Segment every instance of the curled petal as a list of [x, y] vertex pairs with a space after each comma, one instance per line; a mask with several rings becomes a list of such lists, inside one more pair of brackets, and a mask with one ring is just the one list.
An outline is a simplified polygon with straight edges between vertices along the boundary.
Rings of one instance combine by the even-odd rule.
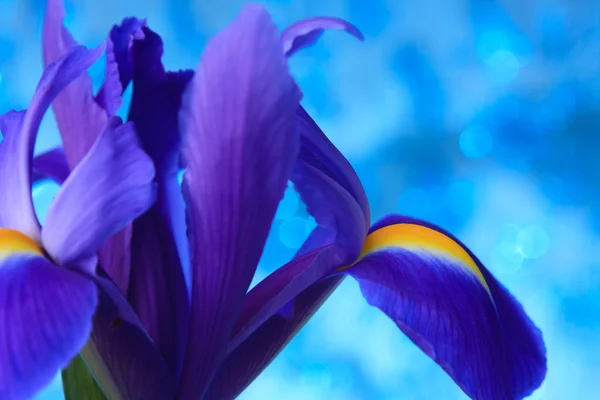
[[540, 331], [529, 318], [515, 298], [492, 276], [472, 253], [454, 237], [435, 226], [413, 219], [395, 216], [378, 223], [367, 237], [361, 258], [356, 264], [343, 270], [359, 282], [363, 295], [370, 304], [379, 308], [422, 350], [445, 370], [467, 395], [474, 399], [506, 400], [525, 398], [541, 385], [546, 373], [546, 352]]
[[0, 125], [5, 138], [0, 147], [0, 158], [2, 162], [0, 166], [0, 226], [18, 230], [38, 241], [40, 235], [38, 222], [34, 212], [31, 195], [31, 167], [33, 155], [33, 149], [39, 126], [45, 112], [55, 97], [75, 80], [95, 62], [103, 51], [102, 46], [90, 51], [82, 46], [75, 46], [59, 59], [47, 66], [39, 82], [28, 109], [24, 114], [12, 112], [3, 116]]
[[364, 37], [360, 30], [350, 23], [342, 19], [333, 17], [315, 17], [296, 22], [285, 29], [282, 35], [283, 49], [285, 54], [289, 57], [302, 48], [308, 47], [314, 44], [326, 30], [343, 30], [362, 41]]
[[46, 251], [61, 265], [95, 268], [95, 262], [89, 262], [96, 254], [102, 243], [148, 209], [154, 201], [154, 167], [148, 156], [140, 148], [132, 123], [122, 125], [119, 117], [113, 117], [105, 130], [88, 153], [67, 179], [49, 209], [42, 234], [42, 238]]
[[225, 353], [227, 343], [242, 302], [254, 274], [279, 202], [283, 196], [299, 146], [299, 138], [295, 128], [294, 119], [301, 95], [289, 73], [286, 60], [281, 51], [280, 36], [268, 13], [259, 5], [246, 5], [236, 20], [207, 44], [200, 66], [184, 95], [181, 120], [187, 169], [184, 178], [184, 191], [187, 203], [192, 264], [192, 316], [185, 362], [179, 389], [179, 398], [201, 398]]

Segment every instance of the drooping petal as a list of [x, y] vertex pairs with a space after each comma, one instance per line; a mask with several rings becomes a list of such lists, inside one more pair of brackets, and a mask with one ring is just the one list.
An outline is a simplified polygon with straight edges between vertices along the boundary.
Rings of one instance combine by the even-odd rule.
[[54, 98], [97, 60], [103, 49], [99, 47], [91, 51], [80, 45], [73, 48], [62, 57], [47, 67], [44, 72], [36, 89], [29, 108], [24, 115], [12, 112], [4, 116], [1, 125], [5, 138], [0, 147], [0, 157], [2, 161], [0, 165], [0, 226], [17, 230], [31, 237], [35, 240], [39, 239], [39, 225], [34, 212], [31, 195], [31, 167], [35, 140], [42, 117]]
[[185, 206], [177, 179], [180, 140], [178, 115], [183, 91], [193, 74], [192, 70], [176, 73], [166, 72], [162, 64], [163, 45], [160, 37], [145, 26], [140, 29], [141, 37], [134, 40], [128, 52], [131, 56], [119, 63], [122, 76], [133, 80], [133, 91], [129, 117], [134, 123], [143, 148], [153, 160], [157, 171], [157, 202], [147, 213], [134, 221], [131, 251], [131, 280], [129, 285], [128, 298], [165, 360], [173, 376], [178, 379], [185, 349], [189, 318], [189, 305], [187, 288], [183, 273], [182, 264], [189, 270], [189, 250], [187, 244], [185, 221]]
[[285, 54], [289, 57], [299, 50], [312, 45], [321, 37], [325, 30], [336, 29], [343, 30], [362, 41], [364, 37], [360, 30], [350, 23], [342, 19], [333, 17], [315, 17], [296, 22], [285, 29], [282, 35], [283, 49]]
[[35, 393], [49, 384], [60, 370], [66, 366], [85, 344], [91, 329], [91, 321], [97, 302], [97, 291], [93, 281], [83, 276], [54, 265], [41, 255], [41, 251], [32, 240], [19, 232], [7, 229], [0, 229], [0, 321], [0, 386], [0, 397], [4, 400], [19, 400], [33, 397]]
[[184, 97], [181, 119], [187, 168], [184, 178], [184, 187], [188, 207], [192, 266], [192, 317], [186, 355], [178, 395], [180, 399], [202, 397], [225, 351], [232, 328], [262, 252], [278, 203], [282, 197], [299, 147], [299, 139], [294, 126], [294, 118], [301, 96], [289, 73], [277, 29], [264, 9], [257, 5], [247, 5], [236, 20], [207, 44], [200, 66]]
[[39, 155], [34, 158], [32, 167], [33, 169], [32, 181], [33, 183], [47, 179], [51, 179], [52, 180], [60, 185], [66, 180], [70, 172], [68, 164], [62, 148], [55, 148]]
[[174, 399], [174, 382], [164, 361], [145, 330], [117, 286], [106, 277], [102, 276], [96, 279], [99, 286], [99, 303], [93, 319], [93, 328], [90, 339], [81, 352], [83, 358], [101, 389], [109, 399], [150, 400]]
[[521, 399], [532, 393], [543, 381], [546, 371], [545, 347], [539, 330], [524, 312], [521, 306], [464, 245], [448, 233], [433, 225], [409, 218], [393, 216], [377, 224], [366, 239], [361, 258], [357, 263], [343, 271], [358, 280], [363, 294], [367, 301], [380, 309], [397, 324], [404, 333], [431, 358], [438, 363], [471, 398], [497, 400]]
[[133, 125], [129, 123], [122, 125], [119, 117], [113, 117], [90, 151], [67, 179], [49, 209], [42, 234], [42, 240], [47, 251], [60, 265], [84, 267], [80, 263], [85, 263], [87, 267], [95, 268], [95, 262], [89, 262], [96, 254], [101, 244], [113, 234], [125, 226], [148, 209], [154, 201], [154, 168], [150, 159], [140, 148]]

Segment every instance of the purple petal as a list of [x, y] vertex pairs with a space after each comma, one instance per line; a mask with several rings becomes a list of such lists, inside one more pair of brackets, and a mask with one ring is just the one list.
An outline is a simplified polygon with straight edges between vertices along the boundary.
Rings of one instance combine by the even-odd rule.
[[0, 226], [18, 230], [36, 240], [39, 240], [39, 225], [34, 212], [31, 195], [31, 167], [34, 145], [37, 133], [42, 117], [52, 101], [59, 93], [95, 62], [102, 52], [102, 46], [91, 51], [80, 45], [73, 48], [61, 58], [47, 67], [44, 72], [36, 89], [29, 108], [24, 116], [14, 112], [3, 116], [3, 121], [0, 125], [5, 135], [5, 139], [0, 147], [0, 157], [3, 161], [0, 165], [0, 220]]
[[360, 40], [364, 40], [363, 34], [353, 25], [342, 19], [331, 17], [316, 17], [299, 21], [289, 26], [282, 34], [283, 50], [287, 57], [291, 56], [300, 49], [311, 46], [318, 40], [325, 30], [334, 29], [343, 30]]
[[396, 216], [382, 221], [367, 237], [360, 261], [344, 271], [359, 281], [363, 295], [371, 305], [376, 306], [392, 319], [405, 334], [430, 357], [440, 365], [471, 398], [496, 400], [521, 399], [532, 393], [542, 382], [546, 373], [546, 353], [540, 331], [527, 316], [520, 305], [501, 284], [497, 282], [472, 253], [454, 237], [437, 227], [414, 219]]
[[368, 200], [363, 187], [356, 173], [348, 161], [328, 138], [305, 110], [301, 106], [297, 113], [297, 121], [301, 136], [302, 149], [300, 153], [299, 160], [320, 170], [334, 180], [351, 194], [359, 205], [364, 215], [365, 226], [368, 228], [370, 221], [370, 210]]
[[174, 399], [174, 382], [160, 354], [143, 328], [135, 313], [130, 307], [117, 286], [105, 278], [97, 278], [100, 289], [99, 303], [93, 319], [93, 328], [90, 339], [82, 352], [84, 360], [100, 386], [108, 398], [122, 398], [134, 400], [153, 400]]
[[306, 322], [335, 288], [342, 277], [337, 277], [324, 283], [319, 281], [344, 265], [351, 264], [358, 256], [366, 234], [363, 213], [353, 197], [343, 188], [321, 171], [300, 161], [296, 164], [293, 179], [309, 211], [320, 224], [313, 232], [293, 260], [270, 275], [249, 292], [245, 299], [228, 348], [228, 355], [210, 389], [209, 396], [228, 398], [239, 394], [272, 360]]
[[[70, 168], [73, 169], [81, 160], [92, 146], [94, 142], [106, 124], [109, 116], [106, 110], [97, 103], [92, 94], [92, 80], [87, 73], [80, 76], [53, 101], [53, 109], [61, 136], [65, 152]], [[63, 25], [65, 13], [62, 0], [48, 0], [43, 25], [43, 59], [46, 66], [63, 56], [78, 44]]]
[[134, 40], [140, 40], [144, 38], [142, 27], [145, 26], [145, 21], [135, 18], [125, 18], [121, 25], [114, 26], [111, 30], [107, 44], [106, 57], [106, 79], [96, 98], [99, 104], [107, 111], [108, 115], [115, 115], [122, 102], [122, 94], [132, 78], [132, 54], [131, 50], [133, 46]]
[[187, 171], [184, 177], [184, 188], [187, 199], [193, 272], [191, 321], [186, 357], [180, 385], [179, 398], [201, 398], [225, 352], [227, 341], [262, 252], [278, 203], [283, 196], [299, 146], [299, 138], [294, 128], [294, 118], [301, 96], [289, 73], [277, 29], [262, 6], [247, 5], [236, 20], [207, 44], [200, 67], [185, 94], [181, 117]]
[[128, 295], [129, 300], [165, 361], [172, 376], [178, 379], [183, 361], [189, 322], [189, 310], [188, 295], [177, 247], [174, 240], [168, 216], [155, 206], [151, 210], [134, 221], [131, 247], [132, 261], [132, 273]]
[[317, 282], [299, 294], [294, 300], [289, 315], [275, 314], [262, 324], [259, 328], [231, 353], [227, 356], [209, 389], [205, 400], [235, 399], [270, 363], [314, 314], [333, 292], [342, 281], [345, 276], [335, 276]]
[[[51, 383], [57, 373], [76, 355], [86, 342], [91, 328], [91, 321], [97, 302], [97, 291], [93, 281], [75, 273], [52, 264], [42, 256], [20, 254], [10, 256], [0, 261], [0, 321], [0, 355], [0, 397], [4, 400], [19, 400], [32, 397], [40, 390]], [[1, 247], [7, 242], [0, 242]]]
[[104, 131], [86, 156], [65, 182], [49, 209], [42, 234], [42, 238], [46, 251], [61, 265], [74, 266], [93, 258], [102, 243], [148, 209], [154, 201], [154, 168], [150, 159], [139, 147], [135, 131], [131, 123], [123, 125], [118, 117], [113, 117]]
[[161, 38], [145, 26], [141, 31], [142, 38], [134, 41], [131, 48], [131, 59], [119, 65], [133, 80], [133, 92], [129, 118], [134, 123], [143, 148], [153, 160], [157, 170], [157, 202], [147, 213], [135, 221], [133, 225], [131, 276], [128, 298], [165, 360], [174, 377], [178, 378], [184, 354], [189, 320], [189, 309], [187, 288], [183, 273], [182, 264], [189, 270], [189, 250], [187, 246], [185, 219], [185, 206], [177, 180], [180, 139], [178, 117], [183, 90], [193, 75], [193, 71], [174, 73], [166, 72], [161, 61], [163, 47]]
[[51, 179], [60, 185], [66, 180], [70, 172], [70, 170], [64, 153], [62, 148], [55, 148], [39, 155], [34, 158], [32, 167], [33, 171], [32, 181], [35, 182], [47, 179]]

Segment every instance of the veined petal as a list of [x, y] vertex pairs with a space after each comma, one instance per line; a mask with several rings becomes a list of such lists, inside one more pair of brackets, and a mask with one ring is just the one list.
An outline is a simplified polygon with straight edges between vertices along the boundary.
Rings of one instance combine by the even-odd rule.
[[185, 349], [189, 320], [189, 306], [188, 293], [182, 266], [189, 271], [189, 249], [187, 245], [185, 218], [185, 206], [177, 179], [180, 139], [178, 115], [183, 91], [194, 73], [190, 70], [176, 73], [166, 72], [162, 64], [163, 44], [161, 38], [145, 26], [139, 29], [143, 36], [134, 41], [130, 50], [131, 58], [120, 63], [120, 68], [133, 82], [133, 91], [129, 119], [134, 122], [142, 146], [152, 159], [156, 167], [157, 201], [151, 209], [133, 223], [131, 278], [129, 286], [128, 298], [165, 360], [173, 376], [178, 379]]
[[0, 398], [8, 400], [19, 400], [32, 397], [51, 382], [60, 369], [65, 367], [84, 345], [91, 330], [91, 319], [97, 303], [97, 291], [93, 281], [83, 276], [54, 265], [41, 255], [41, 251], [31, 239], [19, 232], [8, 229], [0, 229], [0, 321], [0, 355]]
[[299, 138], [294, 125], [294, 119], [301, 95], [289, 73], [277, 29], [262, 6], [247, 5], [236, 20], [207, 44], [200, 67], [184, 96], [181, 119], [187, 168], [184, 178], [184, 188], [188, 207], [192, 269], [192, 317], [185, 361], [178, 396], [182, 399], [202, 397], [218, 365], [222, 359], [236, 318], [260, 257], [279, 202], [283, 196], [299, 146]]
[[4, 116], [1, 125], [5, 138], [0, 147], [0, 156], [2, 160], [0, 167], [0, 226], [17, 230], [31, 237], [35, 240], [39, 240], [39, 224], [34, 212], [31, 195], [31, 165], [35, 140], [42, 117], [52, 101], [58, 94], [90, 66], [100, 55], [102, 51], [102, 46], [91, 51], [80, 45], [73, 48], [62, 57], [47, 67], [44, 72], [36, 89], [29, 108], [24, 115], [12, 112]]
[[114, 116], [89, 152], [66, 180], [49, 209], [42, 234], [43, 246], [59, 265], [84, 267], [81, 263], [95, 268], [95, 264], [87, 261], [94, 258], [101, 244], [113, 234], [125, 226], [148, 209], [154, 201], [154, 168], [150, 159], [139, 147], [133, 124], [121, 124], [120, 118]]
[[106, 277], [98, 277], [97, 282], [99, 286], [99, 303], [93, 319], [93, 328], [89, 341], [81, 352], [82, 357], [105, 395], [110, 399], [147, 400], [162, 400], [174, 398], [174, 382], [159, 352], [117, 286]]
[[68, 164], [62, 148], [55, 148], [39, 155], [34, 158], [32, 167], [33, 171], [32, 180], [34, 183], [46, 179], [50, 179], [61, 185], [67, 178], [70, 172]]
[[343, 276], [322, 280], [341, 266], [356, 260], [366, 235], [363, 213], [353, 197], [331, 178], [318, 169], [299, 161], [295, 165], [293, 181], [309, 211], [319, 223], [293, 260], [271, 274], [250, 291], [246, 296], [229, 345], [227, 357], [210, 387], [209, 398], [234, 398], [266, 367], [318, 309], [341, 281]]
[[[104, 108], [97, 103], [92, 94], [92, 80], [88, 73], [79, 75], [75, 81], [54, 99], [52, 105], [69, 165], [73, 169], [78, 164], [92, 146], [94, 142], [106, 124], [109, 116]], [[48, 0], [42, 28], [42, 45], [44, 64], [47, 66], [63, 56], [76, 47], [77, 43], [63, 24], [65, 14], [63, 0]]]
[[332, 29], [343, 30], [362, 41], [364, 37], [360, 30], [350, 23], [342, 19], [333, 17], [315, 17], [296, 22], [285, 29], [282, 35], [283, 49], [285, 54], [289, 57], [299, 50], [306, 47], [312, 46], [320, 38], [324, 31]]
[[462, 243], [448, 233], [433, 225], [409, 218], [395, 216], [378, 223], [366, 239], [362, 255], [357, 263], [343, 271], [359, 281], [363, 295], [370, 304], [377, 307], [390, 317], [409, 338], [444, 369], [472, 399], [508, 400], [525, 398], [541, 385], [546, 373], [546, 353], [540, 331], [524, 312], [521, 306]]

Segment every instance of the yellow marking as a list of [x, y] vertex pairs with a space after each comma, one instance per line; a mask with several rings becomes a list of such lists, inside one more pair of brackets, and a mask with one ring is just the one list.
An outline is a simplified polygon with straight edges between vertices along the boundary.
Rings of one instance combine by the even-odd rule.
[[32, 254], [44, 256], [43, 252], [38, 244], [32, 239], [26, 235], [18, 231], [6, 228], [0, 228], [0, 260], [14, 254]]
[[[454, 259], [458, 261], [476, 275], [489, 293], [489, 288], [485, 279], [477, 265], [462, 246], [449, 237], [436, 230], [421, 225], [406, 223], [400, 223], [383, 227], [369, 234], [366, 238], [360, 255], [357, 262], [368, 255], [377, 251], [387, 248], [399, 247], [408, 250], [417, 250], [422, 249], [434, 254], [440, 254]], [[344, 267], [337, 271], [343, 270], [350, 267]]]

